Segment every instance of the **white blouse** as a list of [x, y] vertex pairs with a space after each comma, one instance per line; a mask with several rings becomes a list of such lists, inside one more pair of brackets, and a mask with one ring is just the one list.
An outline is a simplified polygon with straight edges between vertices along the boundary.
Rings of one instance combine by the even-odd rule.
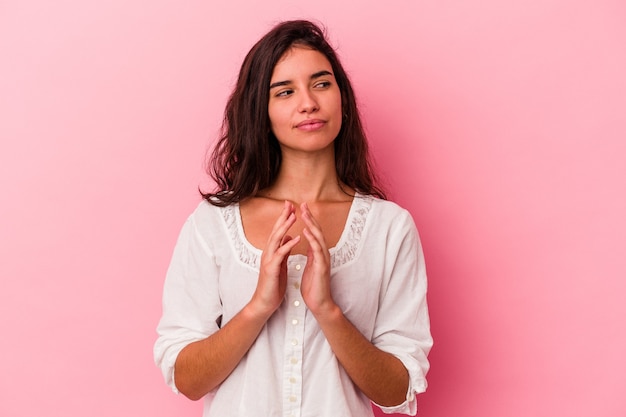
[[[432, 344], [426, 298], [427, 284], [423, 254], [417, 231], [409, 213], [394, 203], [358, 194], [352, 203], [346, 225], [336, 246], [330, 249], [332, 296], [348, 319], [376, 346], [400, 359], [408, 371], [410, 380], [406, 401], [394, 407], [380, 407], [386, 413], [417, 414], [416, 394], [425, 391], [427, 385], [425, 377], [429, 367], [427, 356]], [[301, 278], [307, 259], [305, 255], [291, 255], [288, 260], [288, 286], [284, 301], [265, 325], [250, 349], [227, 379], [204, 398], [204, 417], [268, 417], [373, 416], [370, 400], [356, 387], [338, 361], [314, 317], [303, 302], [299, 288]], [[220, 208], [203, 201], [186, 221], [179, 236], [165, 281], [163, 297], [163, 314], [157, 328], [158, 338], [154, 347], [155, 360], [167, 382], [175, 392], [174, 365], [178, 354], [189, 343], [203, 339], [216, 332], [246, 305], [256, 288], [261, 252], [247, 241], [243, 229], [238, 204]]]

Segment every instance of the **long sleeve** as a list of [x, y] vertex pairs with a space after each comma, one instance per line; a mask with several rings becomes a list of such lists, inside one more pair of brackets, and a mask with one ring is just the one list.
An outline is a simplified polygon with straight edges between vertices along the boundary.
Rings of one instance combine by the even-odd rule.
[[394, 230], [388, 234], [385, 244], [387, 275], [379, 297], [379, 306], [372, 341], [377, 347], [394, 355], [401, 360], [408, 371], [410, 381], [406, 402], [396, 407], [380, 407], [383, 412], [415, 415], [417, 411], [417, 402], [415, 395], [426, 390], [427, 384], [425, 376], [429, 368], [428, 354], [432, 346], [433, 342], [430, 332], [430, 327], [426, 296], [427, 286], [425, 263], [420, 239], [411, 216], [405, 209], [394, 221]]
[[218, 287], [218, 267], [209, 246], [199, 232], [192, 215], [184, 225], [179, 236], [165, 280], [163, 295], [163, 313], [157, 328], [158, 338], [154, 347], [154, 358], [157, 365], [161, 370], [167, 384], [177, 393], [174, 378], [174, 366], [178, 355], [183, 348], [190, 343], [207, 337], [218, 330], [218, 320], [222, 313]]

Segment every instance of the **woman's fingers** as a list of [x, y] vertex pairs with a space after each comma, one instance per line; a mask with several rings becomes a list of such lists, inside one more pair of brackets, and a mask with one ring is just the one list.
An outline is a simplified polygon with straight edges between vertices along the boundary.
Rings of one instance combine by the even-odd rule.
[[290, 253], [293, 248], [298, 244], [301, 238], [297, 236], [293, 238], [289, 236], [285, 236], [280, 247], [276, 250], [276, 254], [277, 254], [286, 261], [286, 258]]
[[309, 243], [308, 260], [302, 277], [301, 290], [304, 302], [314, 315], [320, 314], [334, 304], [331, 291], [330, 280], [330, 254], [327, 248], [324, 236], [321, 228], [306, 204], [301, 204], [302, 218], [306, 226], [303, 230], [303, 234]]
[[319, 224], [313, 216], [306, 203], [301, 204], [302, 218], [305, 223], [306, 227], [303, 231], [313, 252], [322, 253], [327, 253], [326, 242], [323, 233]]
[[325, 249], [320, 242], [319, 238], [310, 230], [307, 228], [303, 229], [303, 233], [309, 244], [309, 248], [310, 250], [316, 258], [320, 256], [324, 257], [323, 253]]
[[292, 203], [285, 201], [284, 207], [274, 225], [270, 234], [266, 248], [266, 250], [272, 253], [278, 250], [284, 242], [283, 241], [286, 234], [289, 229], [296, 221], [295, 210]]

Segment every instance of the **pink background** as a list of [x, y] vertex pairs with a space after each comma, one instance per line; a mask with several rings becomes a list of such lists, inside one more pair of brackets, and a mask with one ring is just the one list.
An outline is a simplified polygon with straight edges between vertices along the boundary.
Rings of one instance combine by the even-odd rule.
[[429, 298], [435, 342], [429, 391], [421, 397], [420, 415], [433, 417], [624, 416], [626, 412], [626, 255], [626, 4], [622, 0], [430, 1], [388, 1], [365, 5], [362, 0], [212, 2], [161, 0], [56, 1], [0, 0], [0, 252], [1, 416], [200, 416], [200, 404], [173, 395], [151, 361], [163, 278], [179, 228], [199, 200], [197, 185], [207, 183], [202, 170], [204, 152], [216, 135], [225, 101], [245, 52], [274, 22], [298, 16], [324, 21], [355, 84], [378, 164], [396, 201], [410, 209], [422, 234], [430, 280]]

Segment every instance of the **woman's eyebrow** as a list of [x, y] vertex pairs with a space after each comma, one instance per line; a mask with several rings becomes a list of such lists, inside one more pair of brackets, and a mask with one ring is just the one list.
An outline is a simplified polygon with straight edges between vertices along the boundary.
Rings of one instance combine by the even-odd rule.
[[[332, 75], [331, 71], [326, 70], [322, 70], [317, 72], [316, 72], [310, 76], [311, 81], [312, 80], [328, 75]], [[278, 81], [271, 84], [269, 88], [271, 89], [274, 88], [291, 84], [293, 82], [290, 80], [286, 80], [284, 81]]]
[[329, 75], [333, 75], [330, 71], [326, 70], [321, 70], [311, 75], [311, 80], [319, 78], [323, 76]]
[[269, 88], [271, 89], [274, 88], [282, 86], [291, 84], [293, 82], [289, 80], [284, 80], [286, 81], [280, 81], [272, 83]]

